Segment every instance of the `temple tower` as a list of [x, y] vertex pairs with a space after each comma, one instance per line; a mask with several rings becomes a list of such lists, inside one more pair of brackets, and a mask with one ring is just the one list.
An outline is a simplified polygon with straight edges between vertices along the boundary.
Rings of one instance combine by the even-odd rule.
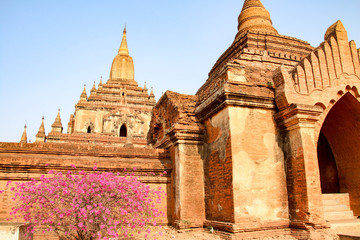
[[[194, 96], [184, 95], [166, 92], [155, 107], [150, 131], [151, 143], [157, 147], [169, 149], [174, 163], [174, 187], [175, 197], [174, 206], [176, 210], [174, 214], [175, 225], [181, 228], [201, 226], [205, 225], [237, 234], [239, 238], [252, 231], [254, 235], [265, 229], [281, 229], [277, 234], [289, 227], [289, 209], [285, 171], [284, 154], [281, 142], [277, 141], [281, 136], [274, 119], [277, 108], [274, 101], [274, 93], [273, 72], [280, 66], [290, 69], [296, 65], [313, 50], [309, 43], [295, 38], [280, 35], [273, 26], [269, 13], [259, 0], [246, 0], [238, 19], [238, 31], [232, 44], [219, 58], [209, 73], [209, 77]], [[188, 219], [192, 223], [188, 226], [184, 223]]]
[[134, 63], [132, 58], [129, 53], [126, 28], [124, 28], [122, 39], [119, 50], [113, 60], [110, 71], [109, 78], [104, 84], [101, 77], [98, 86], [95, 81], [88, 95], [85, 84], [78, 103], [75, 106], [75, 112], [70, 117], [68, 125], [68, 134], [60, 134], [59, 114], [53, 125], [52, 130], [47, 139], [48, 141], [65, 142], [81, 142], [86, 143], [90, 142], [97, 143], [109, 143], [121, 146], [131, 144], [137, 146], [146, 146], [146, 140], [152, 109], [155, 104], [155, 97], [152, 90], [149, 96], [146, 86], [140, 88], [134, 77]]

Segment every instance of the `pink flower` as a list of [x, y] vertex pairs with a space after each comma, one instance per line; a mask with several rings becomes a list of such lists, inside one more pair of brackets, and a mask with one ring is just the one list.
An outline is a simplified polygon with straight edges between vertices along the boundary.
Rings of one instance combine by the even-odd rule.
[[[68, 239], [77, 239], [76, 233], [84, 232], [89, 233], [93, 238], [98, 235], [100, 239], [118, 238], [117, 230], [121, 226], [127, 226], [134, 229], [145, 230], [146, 224], [151, 223], [157, 224], [154, 218], [165, 215], [155, 207], [154, 203], [160, 201], [164, 193], [161, 189], [151, 189], [148, 185], [141, 183], [133, 173], [126, 176], [121, 176], [117, 174], [103, 172], [87, 173], [83, 171], [76, 172], [68, 171], [66, 175], [59, 172], [52, 172], [40, 178], [40, 180], [33, 180], [28, 182], [16, 183], [12, 186], [14, 191], [14, 201], [15, 205], [11, 212], [12, 216], [22, 218], [33, 226], [28, 232], [43, 227], [55, 232], [57, 228], [66, 225], [69, 230], [60, 234]], [[104, 230], [98, 233], [98, 226]], [[126, 228], [121, 231], [126, 236]]]

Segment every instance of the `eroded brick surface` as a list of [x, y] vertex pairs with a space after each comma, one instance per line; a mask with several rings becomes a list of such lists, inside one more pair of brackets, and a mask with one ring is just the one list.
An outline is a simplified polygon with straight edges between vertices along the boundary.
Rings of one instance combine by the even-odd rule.
[[[315, 48], [302, 40], [282, 35], [272, 26], [270, 15], [259, 0], [245, 0], [239, 19], [238, 31], [232, 44], [220, 57], [210, 71], [208, 78], [194, 96], [167, 91], [155, 105], [153, 93], [148, 94], [146, 86], [139, 88], [133, 77], [132, 60], [123, 44], [114, 60], [110, 78], [106, 83], [92, 87], [89, 98], [84, 90], [68, 125], [68, 134], [63, 134], [60, 114], [56, 117], [52, 130], [47, 136], [41, 124], [36, 144], [27, 144], [26, 127], [20, 144], [0, 143], [0, 188], [8, 180], [23, 181], [43, 174], [50, 169], [65, 171], [73, 164], [84, 170], [90, 170], [96, 161], [101, 171], [120, 171], [124, 168], [136, 168], [135, 174], [143, 181], [154, 187], [161, 186], [169, 193], [159, 208], [166, 209], [167, 215], [162, 221], [182, 229], [205, 227], [221, 230], [218, 234], [225, 239], [336, 239], [324, 219], [322, 193], [334, 192], [349, 193], [350, 202], [346, 202], [356, 215], [360, 215], [359, 175], [360, 168], [359, 125], [360, 51], [353, 41], [349, 42], [345, 28], [339, 20], [329, 27], [325, 34], [325, 41]], [[8, 195], [3, 196], [0, 214], [0, 220], [5, 221], [11, 202]], [[117, 72], [121, 60], [125, 59], [127, 72]], [[167, 174], [163, 176], [147, 176], [148, 171], [159, 173], [166, 170]], [[124, 136], [123, 126], [130, 135]]]

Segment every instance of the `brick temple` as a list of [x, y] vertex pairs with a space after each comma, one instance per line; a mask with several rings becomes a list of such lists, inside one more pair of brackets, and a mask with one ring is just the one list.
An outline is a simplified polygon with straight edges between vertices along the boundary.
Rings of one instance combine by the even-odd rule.
[[[85, 87], [69, 121], [66, 134], [64, 133], [59, 111], [50, 131], [46, 136], [43, 117], [35, 143], [28, 143], [25, 129], [20, 143], [0, 143], [0, 188], [4, 187], [8, 180], [23, 181], [46, 174], [48, 170], [68, 171], [74, 163], [80, 170], [91, 171], [95, 162], [100, 171], [121, 171], [125, 168], [136, 168], [135, 174], [144, 182], [153, 187], [161, 186], [167, 193], [167, 197], [160, 206], [167, 214], [160, 222], [182, 229], [212, 227], [220, 232], [224, 238], [231, 239], [335, 239], [334, 229], [341, 227], [360, 227], [357, 217], [360, 213], [360, 52], [354, 41], [349, 41], [345, 27], [339, 20], [329, 27], [324, 35], [324, 41], [316, 48], [303, 40], [279, 34], [273, 25], [269, 13], [259, 0], [246, 0], [238, 19], [238, 31], [233, 42], [219, 58], [209, 73], [209, 77], [195, 95], [187, 95], [170, 91], [165, 92], [156, 103], [152, 90], [139, 86], [134, 77], [134, 65], [127, 46], [125, 28], [119, 51], [113, 60], [108, 81], [93, 86], [88, 97]], [[0, 213], [0, 226], [22, 226], [21, 222], [12, 223], [6, 222], [12, 201], [6, 196], [1, 198]], [[165, 175], [148, 176], [150, 172], [161, 173], [167, 171]], [[40, 234], [33, 239], [42, 239]]]

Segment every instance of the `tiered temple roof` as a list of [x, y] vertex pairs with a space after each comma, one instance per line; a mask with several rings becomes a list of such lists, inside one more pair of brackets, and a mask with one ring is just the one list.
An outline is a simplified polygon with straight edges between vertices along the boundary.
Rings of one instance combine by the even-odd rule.
[[134, 66], [132, 57], [129, 54], [126, 37], [126, 27], [123, 32], [123, 38], [118, 52], [113, 61], [108, 81], [104, 85], [102, 82], [102, 77], [96, 90], [95, 82], [91, 90], [89, 98], [87, 98], [85, 87], [81, 95], [80, 100], [76, 105], [76, 108], [80, 108], [95, 109], [101, 107], [110, 110], [118, 108], [131, 106], [134, 107], [145, 107], [152, 108], [155, 104], [155, 96], [152, 94], [149, 95], [146, 85], [144, 88], [138, 86], [138, 84], [134, 78]]

